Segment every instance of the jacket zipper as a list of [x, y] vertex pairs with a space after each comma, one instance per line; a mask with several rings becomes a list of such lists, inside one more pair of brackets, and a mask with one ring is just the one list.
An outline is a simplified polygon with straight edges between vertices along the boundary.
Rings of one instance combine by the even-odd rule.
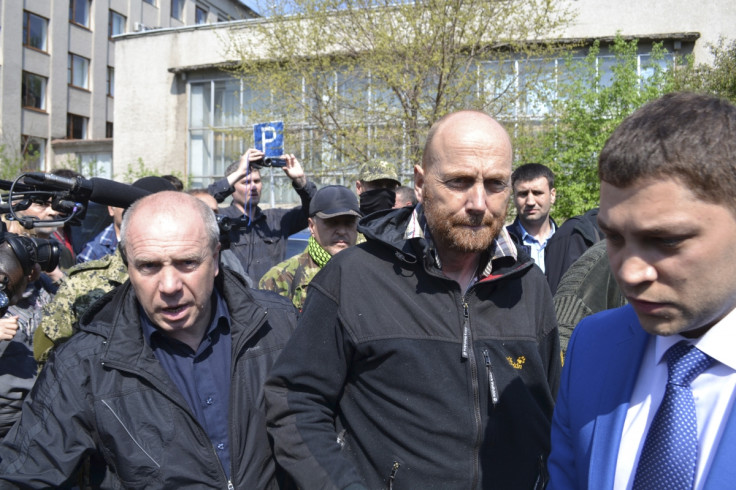
[[461, 355], [463, 359], [469, 359], [470, 343], [470, 339], [471, 335], [469, 323], [469, 312], [468, 305], [464, 298], [462, 303], [464, 311], [463, 326], [462, 351]]
[[487, 374], [488, 375], [489, 391], [490, 395], [493, 406], [495, 408], [499, 400], [498, 390], [492, 368], [491, 360], [489, 352], [487, 349], [483, 349], [483, 354], [486, 366]]
[[400, 466], [400, 464], [398, 461], [394, 461], [391, 472], [388, 479], [388, 490], [393, 490], [393, 484], [397, 473]]
[[473, 452], [473, 467], [472, 484], [470, 488], [476, 488], [479, 480], [479, 451], [482, 438], [481, 439], [482, 420], [480, 406], [479, 379], [478, 374], [478, 364], [473, 351], [472, 342], [472, 334], [470, 329], [469, 306], [463, 294], [462, 300], [462, 304], [464, 312], [463, 329], [463, 339], [462, 356], [470, 362], [471, 381], [473, 393], [474, 413], [476, 428], [476, 434]]

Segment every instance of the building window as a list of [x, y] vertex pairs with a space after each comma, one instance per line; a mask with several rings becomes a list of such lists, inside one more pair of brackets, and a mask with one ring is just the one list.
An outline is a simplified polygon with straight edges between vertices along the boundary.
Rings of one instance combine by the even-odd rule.
[[46, 44], [48, 20], [29, 12], [24, 11], [23, 24], [23, 45], [34, 48], [42, 51], [46, 51]]
[[184, 0], [171, 0], [171, 17], [175, 18], [179, 20], [183, 20], [183, 8]]
[[107, 69], [107, 80], [106, 78], [107, 95], [111, 97], [114, 97], [114, 67], [108, 66]]
[[[247, 147], [237, 129], [249, 126], [256, 122], [246, 119], [243, 108], [252, 109], [258, 113], [268, 114], [269, 100], [268, 94], [250, 88], [247, 83], [241, 89], [241, 81], [233, 78], [191, 83], [189, 93], [189, 175], [192, 183], [204, 187], [224, 175], [226, 167], [243, 153]], [[275, 176], [278, 186], [282, 178]]]
[[154, 6], [156, 5], [155, 0], [143, 0], [144, 2]]
[[201, 7], [200, 6], [196, 6], [195, 13], [195, 24], [205, 24], [207, 21], [207, 11]]
[[24, 170], [27, 171], [43, 170], [43, 163], [45, 159], [45, 140], [25, 135], [22, 135], [21, 142], [21, 153], [24, 159]]
[[45, 94], [47, 79], [41, 76], [26, 72], [23, 72], [22, 77], [22, 106], [41, 110], [45, 110]]
[[69, 7], [69, 18], [70, 22], [89, 28], [89, 19], [91, 0], [70, 0]]
[[113, 138], [113, 123], [111, 122], [106, 122], [106, 132], [105, 137], [108, 138]]
[[87, 124], [88, 118], [74, 114], [68, 113], [67, 124], [67, 139], [85, 139], [87, 132]]
[[112, 38], [113, 36], [118, 35], [125, 33], [126, 17], [110, 9], [109, 14], [109, 22], [108, 37]]
[[88, 89], [88, 85], [89, 59], [71, 53], [69, 54], [68, 75], [68, 84], [75, 87], [86, 89]]

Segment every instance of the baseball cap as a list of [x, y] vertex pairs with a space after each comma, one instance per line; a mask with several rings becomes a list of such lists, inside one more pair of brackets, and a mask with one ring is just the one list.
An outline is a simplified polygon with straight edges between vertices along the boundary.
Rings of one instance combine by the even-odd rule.
[[383, 160], [374, 159], [367, 162], [362, 165], [359, 172], [359, 180], [364, 181], [368, 181], [383, 180], [383, 179], [395, 181], [399, 185], [401, 184], [398, 178], [398, 173], [395, 165]]
[[359, 206], [357, 198], [353, 192], [346, 187], [339, 185], [328, 185], [318, 190], [310, 202], [309, 213], [310, 217], [316, 216], [323, 219], [343, 215], [347, 215], [362, 216]]

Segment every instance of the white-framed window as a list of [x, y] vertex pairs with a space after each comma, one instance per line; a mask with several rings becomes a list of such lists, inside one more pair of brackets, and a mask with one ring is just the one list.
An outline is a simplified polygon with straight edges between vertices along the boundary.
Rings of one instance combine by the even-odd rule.
[[90, 177], [99, 177], [108, 179], [112, 179], [112, 153], [103, 152], [101, 153], [85, 153], [80, 155], [80, 167], [81, 173]]
[[68, 71], [68, 84], [77, 88], [88, 89], [88, 82], [89, 66], [90, 60], [81, 56], [69, 52]]
[[108, 37], [111, 38], [116, 35], [122, 34], [126, 32], [125, 25], [126, 27], [126, 17], [119, 13], [111, 10], [109, 12], [109, 18]]
[[39, 16], [30, 12], [24, 11], [23, 20], [23, 45], [29, 47], [43, 51], [47, 51], [47, 37], [48, 19]]
[[47, 80], [45, 77], [28, 72], [23, 72], [22, 77], [22, 107], [41, 110], [45, 110], [45, 100]]
[[26, 135], [22, 135], [21, 142], [21, 153], [24, 157], [26, 161], [26, 165], [29, 170], [43, 170], [45, 157], [46, 140], [36, 137]]
[[89, 28], [90, 26], [90, 12], [91, 0], [69, 0], [69, 19], [72, 23]]

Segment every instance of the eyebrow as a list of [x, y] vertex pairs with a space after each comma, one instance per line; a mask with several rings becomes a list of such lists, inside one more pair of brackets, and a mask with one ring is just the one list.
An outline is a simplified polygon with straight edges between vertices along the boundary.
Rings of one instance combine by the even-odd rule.
[[[685, 223], [657, 223], [652, 226], [647, 228], [637, 228], [630, 231], [635, 235], [686, 235], [694, 231], [691, 226], [687, 227], [686, 228]], [[611, 233], [619, 233], [619, 231], [611, 226], [601, 219], [599, 214], [598, 219], [598, 226], [604, 234]]]

